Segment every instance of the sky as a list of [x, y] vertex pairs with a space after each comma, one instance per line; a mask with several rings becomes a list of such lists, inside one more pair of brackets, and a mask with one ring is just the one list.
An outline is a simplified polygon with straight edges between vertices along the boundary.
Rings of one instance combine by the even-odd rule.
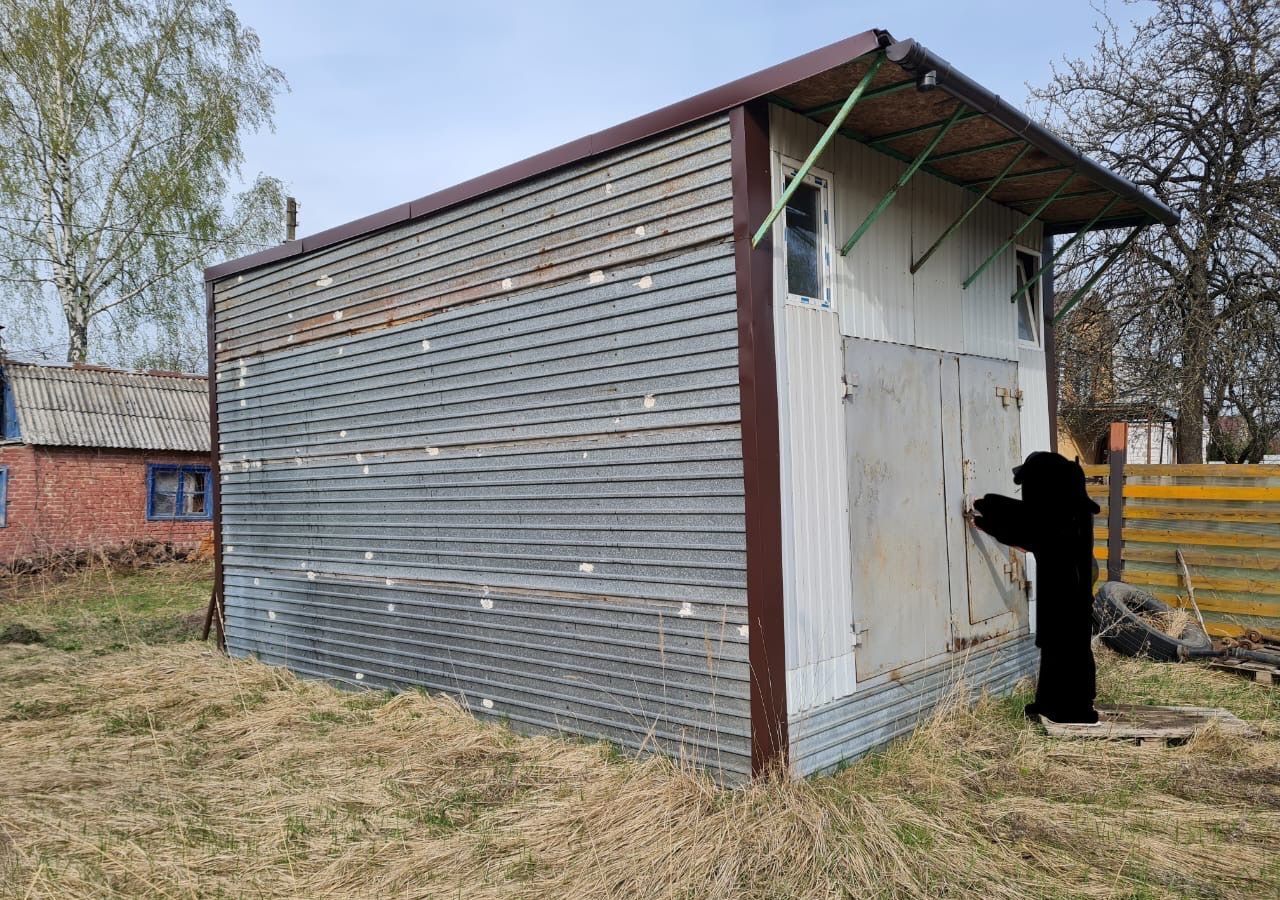
[[[1088, 0], [1035, 4], [917, 0], [913, 3], [793, 2], [647, 0], [641, 3], [577, 2], [397, 2], [386, 0], [231, 0], [243, 23], [259, 34], [265, 59], [285, 72], [291, 91], [278, 98], [274, 132], [247, 136], [244, 178], [263, 174], [280, 178], [299, 203], [300, 237], [419, 197], [868, 29], [885, 28], [899, 39], [914, 37], [974, 79], [1019, 107], [1027, 101], [1027, 84], [1045, 84], [1054, 61], [1090, 54], [1098, 14]], [[1116, 19], [1128, 20], [1142, 9], [1112, 2], [1109, 9]]]

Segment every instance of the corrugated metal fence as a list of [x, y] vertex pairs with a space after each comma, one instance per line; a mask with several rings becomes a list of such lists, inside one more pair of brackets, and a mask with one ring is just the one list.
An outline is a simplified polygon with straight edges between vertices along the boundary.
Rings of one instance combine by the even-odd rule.
[[[1176, 554], [1180, 548], [1187, 563], [1196, 599], [1212, 634], [1235, 635], [1252, 628], [1280, 635], [1280, 467], [1264, 465], [1127, 465], [1123, 467], [1123, 580], [1142, 587], [1166, 602], [1186, 606], [1186, 592]], [[1108, 558], [1109, 466], [1084, 466], [1091, 494], [1103, 509], [1095, 529], [1095, 554], [1104, 568]]]

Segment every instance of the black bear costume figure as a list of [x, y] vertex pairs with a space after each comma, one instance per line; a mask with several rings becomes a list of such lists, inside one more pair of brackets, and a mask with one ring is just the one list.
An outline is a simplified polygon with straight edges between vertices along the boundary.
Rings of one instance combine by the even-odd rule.
[[1035, 702], [1026, 707], [1027, 717], [1043, 716], [1055, 722], [1096, 723], [1099, 718], [1092, 704], [1096, 695], [1095, 668], [1091, 646], [1093, 516], [1100, 509], [1087, 495], [1082, 467], [1056, 453], [1034, 452], [1013, 471], [1014, 483], [1022, 486], [1022, 500], [990, 493], [975, 502], [975, 525], [998, 541], [1032, 553], [1036, 561], [1037, 613], [1036, 645], [1042, 650]]

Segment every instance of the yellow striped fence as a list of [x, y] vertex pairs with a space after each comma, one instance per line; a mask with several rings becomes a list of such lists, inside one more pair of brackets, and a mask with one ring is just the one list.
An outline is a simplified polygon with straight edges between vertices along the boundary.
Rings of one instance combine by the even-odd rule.
[[[1089, 493], [1103, 509], [1095, 523], [1095, 554], [1104, 572], [1121, 573], [1124, 581], [1142, 587], [1164, 601], [1180, 606], [1189, 606], [1182, 571], [1175, 554], [1182, 550], [1198, 605], [1212, 634], [1221, 636], [1238, 635], [1252, 628], [1280, 638], [1280, 465], [1127, 465], [1113, 458], [1113, 465], [1085, 466]], [[1113, 472], [1118, 472], [1119, 483], [1113, 485]]]

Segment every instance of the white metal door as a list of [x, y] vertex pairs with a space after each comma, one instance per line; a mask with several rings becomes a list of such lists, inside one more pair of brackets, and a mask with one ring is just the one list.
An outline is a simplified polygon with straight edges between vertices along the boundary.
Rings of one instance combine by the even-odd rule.
[[[1017, 386], [1017, 363], [966, 355], [959, 360], [959, 399], [964, 503], [988, 493], [1017, 495], [1011, 469], [1021, 461], [1020, 421], [1019, 414], [1022, 398]], [[953, 612], [958, 636], [970, 639], [999, 635], [1027, 623], [1027, 586], [1023, 553], [1002, 545], [970, 524], [965, 527], [965, 558], [967, 570], [967, 608], [957, 601]]]
[[861, 339], [845, 340], [845, 365], [849, 391], [846, 412], [852, 586], [856, 648], [854, 658], [858, 681], [946, 652], [950, 599], [943, 469], [941, 355], [934, 351]]

